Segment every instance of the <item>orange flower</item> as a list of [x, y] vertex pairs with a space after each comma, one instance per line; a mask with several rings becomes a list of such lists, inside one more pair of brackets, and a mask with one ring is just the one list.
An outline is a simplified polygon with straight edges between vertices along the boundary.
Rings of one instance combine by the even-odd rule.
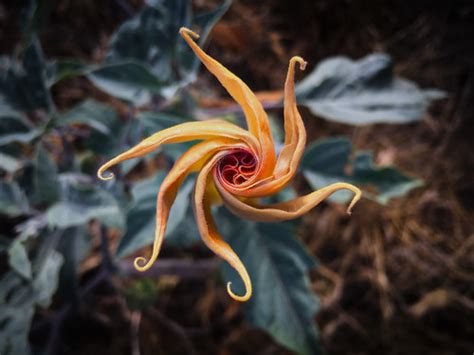
[[125, 160], [142, 156], [156, 150], [160, 145], [197, 140], [201, 140], [178, 159], [162, 183], [157, 199], [155, 239], [151, 256], [147, 259], [143, 257], [136, 257], [134, 265], [140, 271], [147, 270], [157, 259], [163, 240], [170, 209], [180, 186], [188, 174], [198, 172], [193, 199], [195, 214], [202, 240], [211, 250], [229, 263], [240, 274], [245, 286], [245, 294], [240, 296], [233, 293], [230, 281], [227, 286], [228, 292], [233, 299], [240, 301], [247, 301], [252, 295], [252, 285], [246, 269], [237, 255], [218, 233], [211, 211], [211, 205], [222, 202], [237, 215], [253, 220], [269, 222], [289, 220], [300, 217], [336, 191], [342, 189], [348, 189], [355, 194], [348, 208], [348, 213], [361, 196], [361, 191], [356, 187], [347, 183], [336, 183], [301, 197], [285, 202], [267, 205], [259, 204], [258, 198], [276, 193], [285, 187], [295, 174], [303, 153], [306, 141], [306, 134], [302, 119], [297, 109], [294, 91], [294, 74], [296, 63], [303, 71], [307, 63], [300, 57], [291, 58], [285, 85], [284, 100], [284, 119], [285, 141], [280, 153], [276, 156], [274, 145], [267, 116], [260, 102], [244, 82], [207, 54], [193, 41], [200, 36], [186, 28], [180, 28], [180, 34], [211, 73], [215, 76], [243, 110], [247, 121], [248, 130], [222, 120], [217, 119], [200, 122], [188, 122], [160, 131], [145, 139], [137, 145], [104, 164], [98, 171], [98, 178], [105, 180], [113, 178], [113, 174], [104, 177], [104, 172], [112, 166]]

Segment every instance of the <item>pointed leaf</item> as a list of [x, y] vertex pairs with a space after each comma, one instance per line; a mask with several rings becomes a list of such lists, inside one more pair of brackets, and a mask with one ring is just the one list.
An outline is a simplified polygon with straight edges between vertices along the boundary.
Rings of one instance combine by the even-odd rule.
[[1, 112], [0, 110], [0, 147], [14, 142], [29, 143], [41, 134], [42, 130], [38, 128], [34, 128], [20, 113], [12, 111], [7, 111]]
[[60, 181], [61, 185], [61, 200], [50, 207], [46, 212], [49, 225], [64, 228], [83, 225], [94, 219], [99, 220], [106, 225], [120, 229], [124, 228], [124, 217], [116, 198], [109, 192], [99, 187], [85, 183], [72, 183], [63, 177]]
[[4, 153], [0, 152], [0, 170], [6, 171], [8, 173], [13, 173], [20, 169], [22, 166], [22, 162], [18, 159], [14, 157]]
[[147, 103], [150, 99], [150, 94], [159, 94], [163, 86], [162, 81], [155, 76], [146, 65], [136, 62], [119, 63], [104, 65], [86, 75], [98, 88], [115, 97], [140, 105]]
[[34, 38], [22, 54], [20, 62], [11, 61], [5, 58], [0, 61], [0, 96], [3, 96], [6, 101], [17, 109], [22, 110], [32, 110], [40, 108], [51, 109], [53, 104], [47, 85], [46, 69], [40, 44], [38, 40]]
[[32, 275], [31, 264], [28, 258], [27, 252], [23, 244], [19, 241], [14, 241], [8, 249], [9, 264], [11, 268], [17, 272], [23, 277], [27, 279], [30, 279]]
[[[267, 332], [279, 343], [299, 354], [317, 354], [321, 353], [318, 337], [318, 332], [314, 318], [319, 306], [317, 299], [312, 293], [307, 272], [316, 266], [316, 262], [299, 242], [292, 236], [291, 229], [285, 224], [262, 224], [245, 221], [236, 222], [235, 218], [227, 212], [220, 211], [219, 218], [219, 225], [221, 232], [242, 260], [248, 271], [253, 282], [254, 290], [252, 298], [244, 304], [246, 318], [250, 324], [262, 328]], [[233, 269], [225, 265], [223, 269], [225, 280], [231, 281], [233, 289], [238, 292], [242, 282]]]
[[[349, 139], [342, 137], [318, 140], [306, 148], [300, 167], [306, 179], [313, 189], [318, 189], [336, 182], [348, 182], [360, 187], [367, 187], [368, 191], [364, 191], [364, 196], [385, 205], [391, 198], [402, 196], [414, 188], [422, 185], [422, 181], [404, 174], [393, 167], [389, 166], [375, 167], [372, 154], [365, 151], [356, 152], [352, 161], [350, 157], [352, 146]], [[338, 191], [329, 198], [334, 201], [345, 202], [351, 198], [352, 193], [347, 191]], [[346, 170], [352, 170], [348, 174]]]
[[16, 182], [12, 182], [8, 183], [6, 182], [0, 181], [0, 213], [5, 214], [9, 216], [17, 216], [28, 212], [29, 208], [27, 199], [24, 193]]
[[366, 56], [358, 61], [353, 61], [345, 57], [338, 57], [330, 58], [320, 63], [315, 70], [296, 86], [297, 98], [299, 103], [308, 107], [314, 114], [330, 120], [355, 125], [360, 125], [376, 123], [405, 123], [421, 119], [427, 107], [432, 100], [443, 98], [445, 94], [438, 90], [428, 90], [420, 89], [414, 82], [394, 76], [391, 58], [385, 54], [379, 53]]
[[[156, 208], [156, 196], [160, 188], [161, 183], [166, 175], [165, 173], [161, 173], [151, 178], [136, 184], [132, 190], [132, 194], [134, 198], [133, 204], [127, 215], [127, 230], [121, 240], [117, 250], [117, 256], [122, 257], [152, 243], [154, 239], [154, 234], [156, 222], [155, 214]], [[181, 187], [171, 209], [167, 227], [166, 236], [170, 236], [183, 221], [186, 215], [190, 200], [190, 195], [194, 186], [191, 181], [187, 181]]]

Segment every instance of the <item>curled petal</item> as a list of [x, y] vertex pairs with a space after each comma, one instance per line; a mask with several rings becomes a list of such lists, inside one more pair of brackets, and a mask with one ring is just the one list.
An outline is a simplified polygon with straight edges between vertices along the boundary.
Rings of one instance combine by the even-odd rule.
[[189, 122], [177, 125], [164, 130], [160, 131], [145, 139], [137, 145], [107, 162], [100, 167], [97, 173], [98, 177], [103, 180], [108, 180], [113, 178], [113, 174], [109, 174], [108, 176], [104, 176], [104, 172], [113, 166], [123, 161], [143, 156], [157, 149], [164, 144], [185, 142], [195, 140], [203, 140], [217, 138], [227, 138], [245, 142], [257, 155], [259, 151], [259, 145], [255, 138], [245, 130], [231, 123], [221, 120], [210, 120], [203, 122]]
[[273, 170], [275, 162], [275, 153], [273, 140], [267, 115], [256, 96], [243, 81], [231, 72], [220, 63], [203, 51], [193, 40], [199, 38], [199, 35], [184, 27], [179, 30], [181, 35], [206, 67], [219, 81], [233, 98], [242, 108], [245, 114], [250, 133], [257, 137], [261, 145], [262, 153], [262, 162], [260, 170], [257, 174], [260, 177], [266, 177], [270, 175]]
[[228, 139], [217, 139], [196, 144], [192, 147], [178, 159], [162, 183], [157, 197], [156, 220], [154, 243], [151, 256], [147, 259], [143, 257], [137, 257], [134, 262], [134, 265], [137, 270], [142, 271], [148, 270], [156, 260], [159, 254], [166, 230], [167, 221], [171, 207], [176, 197], [179, 188], [188, 174], [199, 170], [206, 161], [214, 154], [220, 150], [238, 146], [238, 142]]
[[254, 203], [244, 202], [234, 195], [218, 184], [216, 186], [224, 202], [229, 209], [236, 214], [247, 219], [264, 222], [275, 222], [289, 220], [297, 218], [301, 216], [309, 211], [335, 192], [342, 189], [346, 189], [351, 191], [355, 194], [346, 212], [350, 214], [353, 207], [361, 197], [361, 190], [350, 184], [341, 182], [332, 184], [306, 195], [285, 202], [267, 205], [261, 205]]
[[294, 86], [295, 65], [298, 63], [301, 70], [305, 69], [307, 63], [300, 57], [294, 56], [290, 61], [285, 85], [284, 98], [284, 122], [285, 138], [284, 145], [279, 155], [274, 173], [275, 179], [279, 179], [286, 183], [289, 178], [293, 177], [299, 163], [303, 154], [306, 141], [306, 133], [303, 121], [297, 107]]
[[198, 175], [196, 182], [194, 197], [194, 206], [195, 214], [199, 230], [204, 243], [216, 254], [229, 263], [238, 273], [242, 279], [246, 290], [243, 296], [236, 295], [232, 290], [230, 281], [227, 285], [228, 294], [235, 300], [240, 301], [246, 301], [251, 297], [252, 291], [252, 285], [247, 271], [241, 260], [232, 249], [229, 244], [224, 241], [218, 232], [213, 218], [211, 212], [211, 203], [208, 192], [210, 184], [209, 176], [217, 161], [226, 155], [225, 154], [218, 154], [205, 165]]
[[294, 87], [294, 81], [295, 67], [298, 62], [300, 69], [304, 70], [306, 66], [306, 62], [300, 57], [294, 56], [290, 61], [285, 85], [284, 104], [284, 120], [285, 138], [284, 145], [278, 157], [273, 174], [273, 178], [259, 183], [255, 183], [252, 187], [242, 187], [238, 186], [228, 188], [233, 193], [240, 196], [253, 197], [266, 196], [282, 189], [288, 184], [295, 174], [304, 151], [306, 140], [306, 132], [302, 118], [297, 108]]
[[285, 138], [283, 147], [276, 157], [268, 118], [259, 100], [246, 84], [217, 61], [208, 55], [194, 42], [193, 38], [199, 38], [197, 34], [186, 28], [180, 28], [180, 34], [207, 68], [219, 81], [242, 108], [247, 119], [248, 131], [226, 121], [220, 120], [210, 120], [202, 122], [188, 122], [160, 131], [145, 139], [137, 145], [102, 165], [97, 172], [99, 178], [105, 180], [112, 178], [113, 174], [104, 177], [104, 172], [113, 166], [125, 160], [142, 156], [155, 150], [164, 144], [201, 140], [178, 159], [162, 183], [157, 199], [155, 238], [150, 258], [139, 257], [135, 259], [135, 267], [141, 271], [147, 270], [158, 257], [165, 233], [171, 207], [182, 183], [191, 172], [198, 172], [193, 199], [193, 204], [199, 231], [204, 243], [215, 253], [224, 259], [238, 272], [244, 283], [245, 291], [244, 295], [236, 295], [228, 282], [227, 289], [230, 296], [237, 301], [247, 301], [252, 295], [252, 285], [247, 270], [238, 256], [218, 233], [211, 211], [211, 205], [223, 202], [233, 212], [248, 219], [267, 222], [287, 220], [297, 218], [316, 206], [336, 191], [343, 189], [352, 191], [354, 196], [346, 211], [350, 214], [352, 208], [361, 196], [361, 191], [353, 185], [340, 182], [286, 202], [265, 205], [259, 204], [257, 198], [275, 193], [287, 185], [296, 172], [306, 144], [306, 131], [296, 103], [294, 81], [296, 63], [303, 71], [307, 63], [300, 57], [290, 58], [284, 93], [284, 120]]

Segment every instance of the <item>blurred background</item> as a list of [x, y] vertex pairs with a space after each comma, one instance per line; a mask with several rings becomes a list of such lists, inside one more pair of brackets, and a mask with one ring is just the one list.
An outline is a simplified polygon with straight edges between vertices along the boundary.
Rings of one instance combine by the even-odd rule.
[[[471, 1], [275, 0], [221, 2], [212, 0], [79, 0], [47, 1], [0, 1], [0, 354], [418, 354], [471, 354], [474, 350], [474, 124], [474, 5]], [[282, 140], [282, 91], [289, 59], [297, 54], [309, 62], [305, 72], [297, 72], [297, 97], [308, 134], [308, 147], [295, 182], [271, 201], [286, 200], [340, 180], [362, 186], [365, 195], [349, 218], [345, 211], [348, 195], [337, 194], [296, 222], [272, 225], [243, 221], [221, 208], [215, 211], [219, 229], [241, 257], [255, 285], [255, 294], [247, 304], [239, 304], [227, 296], [225, 281], [239, 279], [200, 242], [190, 207], [193, 179], [186, 180], [178, 194], [160, 259], [146, 274], [133, 269], [133, 256], [149, 254], [153, 235], [156, 194], [167, 170], [189, 145], [173, 145], [142, 159], [128, 162], [117, 168], [117, 180], [103, 183], [94, 176], [99, 165], [154, 132], [185, 121], [219, 117], [241, 124], [242, 113], [214, 77], [200, 66], [176, 31], [184, 24], [202, 34], [200, 45], [253, 88], [267, 108], [277, 142]]]

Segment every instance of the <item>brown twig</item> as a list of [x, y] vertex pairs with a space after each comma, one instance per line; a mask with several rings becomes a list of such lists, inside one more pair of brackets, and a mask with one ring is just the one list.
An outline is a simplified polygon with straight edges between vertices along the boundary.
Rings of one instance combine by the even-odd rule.
[[136, 270], [133, 264], [130, 260], [122, 260], [119, 265], [120, 267], [120, 272], [125, 276], [133, 276], [156, 277], [168, 275], [178, 276], [183, 279], [204, 279], [216, 271], [219, 264], [219, 260], [215, 258], [208, 259], [201, 260], [179, 259], [161, 259], [148, 270], [143, 272]]

